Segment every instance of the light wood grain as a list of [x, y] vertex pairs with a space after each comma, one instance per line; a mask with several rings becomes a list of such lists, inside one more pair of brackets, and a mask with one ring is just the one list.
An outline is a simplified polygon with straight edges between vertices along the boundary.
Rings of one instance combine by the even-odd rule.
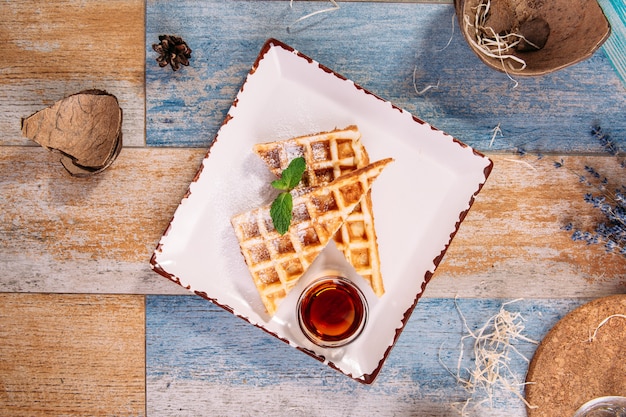
[[[126, 148], [108, 171], [89, 179], [70, 178], [58, 163], [54, 154], [39, 148], [23, 147], [0, 147], [0, 170], [4, 179], [0, 183], [0, 266], [6, 272], [0, 279], [0, 291], [127, 293], [184, 293], [180, 288], [152, 272], [148, 265], [150, 256], [196, 172], [206, 151], [201, 149], [175, 148]], [[460, 229], [425, 295], [432, 297], [466, 296], [489, 297], [584, 297], [605, 295], [625, 290], [626, 258], [605, 253], [603, 248], [574, 242], [561, 227], [571, 221], [581, 225], [590, 224], [596, 211], [582, 199], [587, 189], [570, 170], [553, 168], [552, 160], [562, 157], [526, 158], [521, 161], [516, 156], [491, 154], [495, 164], [494, 170]], [[585, 163], [594, 166], [610, 177], [619, 178], [623, 170], [614, 158], [606, 156], [571, 156], [565, 158], [572, 170], [582, 170]]]
[[59, 163], [57, 155], [39, 148], [25, 147], [0, 147], [0, 170], [2, 177], [0, 199], [2, 224], [0, 228], [0, 264], [3, 270], [11, 271], [2, 278], [4, 291], [141, 293], [179, 290], [174, 285], [161, 278], [150, 270], [148, 262], [151, 254], [199, 166], [204, 151], [198, 149], [174, 151], [165, 149], [125, 148], [110, 168], [97, 176], [81, 179], [71, 178]]
[[[579, 175], [584, 174], [585, 165], [595, 167], [610, 179], [622, 185], [624, 170], [617, 159], [609, 157], [573, 156], [545, 156], [540, 159], [535, 156], [520, 157], [499, 155], [491, 155], [495, 162], [494, 170], [461, 227], [434, 279], [426, 290], [426, 295], [438, 297], [453, 294], [463, 296], [474, 294], [483, 297], [584, 297], [608, 295], [626, 291], [626, 258], [617, 254], [608, 254], [601, 245], [589, 245], [571, 240], [571, 234], [561, 229], [570, 222], [584, 230], [592, 231], [602, 218], [583, 198], [585, 193], [598, 191], [580, 182]], [[554, 161], [566, 161], [563, 168], [555, 168]]]
[[123, 132], [125, 143], [131, 145], [140, 145], [144, 143], [145, 98], [144, 89], [144, 29], [145, 3], [140, 0], [118, 0], [102, 2], [97, 1], [63, 0], [50, 2], [28, 1], [2, 2], [2, 23], [0, 27], [0, 37], [5, 45], [3, 63], [0, 67], [0, 127], [2, 144], [29, 144], [28, 140], [20, 135], [20, 120], [66, 96], [88, 89], [96, 88], [106, 90], [117, 97], [124, 112]]
[[133, 417], [145, 415], [145, 352], [144, 345], [145, 327], [144, 300], [142, 296], [104, 295], [6, 294], [0, 294], [0, 413], [5, 416], [48, 416], [52, 415], [117, 416]]

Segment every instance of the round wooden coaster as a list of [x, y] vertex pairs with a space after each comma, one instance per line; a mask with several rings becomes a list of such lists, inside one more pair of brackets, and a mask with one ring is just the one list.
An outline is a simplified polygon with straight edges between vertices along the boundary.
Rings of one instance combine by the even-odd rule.
[[577, 409], [588, 400], [601, 396], [615, 395], [626, 396], [626, 294], [607, 297], [595, 300], [578, 308], [561, 319], [548, 333], [538, 347], [530, 364], [527, 376], [526, 397], [528, 403], [537, 408], [528, 408], [528, 417], [537, 417], [572, 416]]

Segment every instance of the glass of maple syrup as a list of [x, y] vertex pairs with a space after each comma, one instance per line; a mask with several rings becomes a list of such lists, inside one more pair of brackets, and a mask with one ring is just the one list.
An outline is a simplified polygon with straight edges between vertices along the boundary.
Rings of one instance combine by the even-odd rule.
[[297, 304], [297, 310], [299, 325], [305, 336], [314, 343], [322, 347], [337, 347], [346, 345], [359, 336], [365, 325], [367, 318], [368, 308], [365, 296], [354, 283], [344, 277], [332, 275], [315, 280], [304, 290]]

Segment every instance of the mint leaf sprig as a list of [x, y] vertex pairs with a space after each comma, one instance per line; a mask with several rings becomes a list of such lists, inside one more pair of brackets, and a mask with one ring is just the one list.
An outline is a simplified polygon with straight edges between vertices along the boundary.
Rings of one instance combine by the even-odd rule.
[[282, 191], [275, 199], [272, 204], [270, 210], [270, 214], [275, 228], [281, 236], [286, 233], [291, 223], [293, 207], [293, 200], [290, 192], [299, 184], [306, 169], [306, 163], [304, 157], [298, 157], [293, 159], [282, 173], [280, 179], [272, 181], [271, 185], [275, 188]]

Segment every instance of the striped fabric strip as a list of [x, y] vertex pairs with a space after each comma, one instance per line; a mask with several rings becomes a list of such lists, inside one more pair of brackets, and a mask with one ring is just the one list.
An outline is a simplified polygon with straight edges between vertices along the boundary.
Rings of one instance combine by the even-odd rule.
[[602, 47], [612, 64], [625, 87], [626, 87], [626, 3], [622, 0], [599, 0], [599, 3], [611, 25], [611, 34]]

